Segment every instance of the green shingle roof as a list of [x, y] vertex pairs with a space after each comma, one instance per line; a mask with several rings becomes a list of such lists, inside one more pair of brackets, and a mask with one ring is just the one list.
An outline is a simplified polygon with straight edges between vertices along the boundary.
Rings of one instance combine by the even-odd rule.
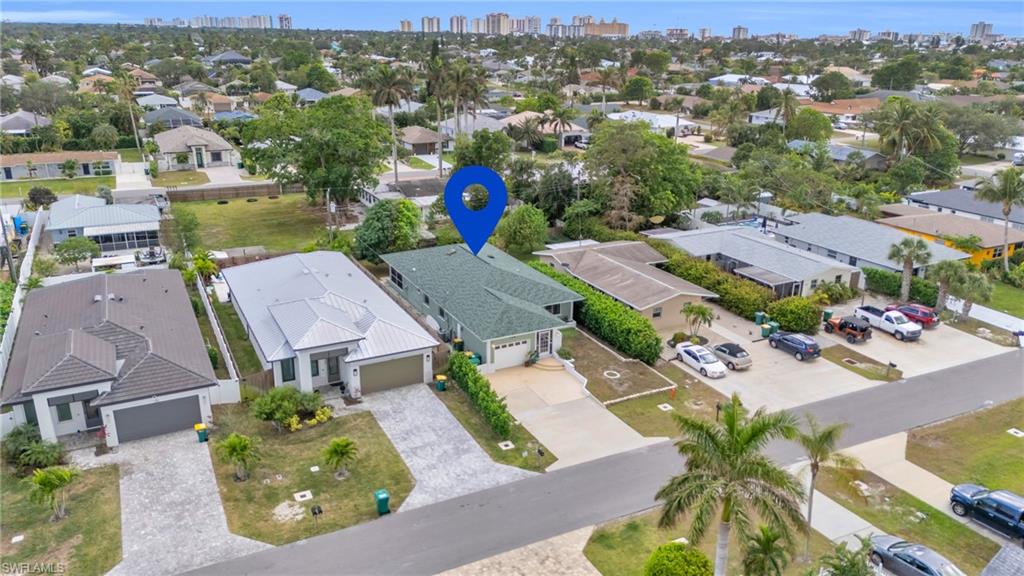
[[462, 244], [442, 246], [383, 255], [383, 260], [403, 275], [406, 282], [413, 284], [480, 338], [487, 340], [564, 326], [566, 322], [544, 310], [545, 306], [582, 300], [579, 295], [494, 247], [487, 244], [476, 257]]

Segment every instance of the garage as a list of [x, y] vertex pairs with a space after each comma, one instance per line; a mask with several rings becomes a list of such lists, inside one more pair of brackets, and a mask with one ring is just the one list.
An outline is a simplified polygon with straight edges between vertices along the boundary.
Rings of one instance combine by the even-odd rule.
[[388, 361], [365, 365], [361, 367], [360, 385], [363, 394], [379, 391], [402, 386], [424, 382], [424, 358], [422, 354]]
[[524, 338], [516, 340], [492, 345], [493, 357], [493, 366], [495, 370], [516, 366], [520, 366], [524, 364], [531, 350], [531, 343], [529, 339]]
[[199, 396], [194, 395], [181, 398], [128, 408], [113, 411], [118, 440], [121, 443], [192, 428], [197, 423], [202, 422]]

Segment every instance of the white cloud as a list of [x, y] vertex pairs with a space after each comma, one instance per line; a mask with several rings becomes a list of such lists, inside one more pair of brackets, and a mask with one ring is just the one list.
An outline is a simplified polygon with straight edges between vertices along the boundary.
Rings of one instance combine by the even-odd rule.
[[126, 15], [111, 11], [83, 10], [53, 10], [31, 11], [5, 11], [0, 14], [4, 20], [16, 22], [76, 23], [81, 22], [91, 23], [96, 22], [126, 22]]

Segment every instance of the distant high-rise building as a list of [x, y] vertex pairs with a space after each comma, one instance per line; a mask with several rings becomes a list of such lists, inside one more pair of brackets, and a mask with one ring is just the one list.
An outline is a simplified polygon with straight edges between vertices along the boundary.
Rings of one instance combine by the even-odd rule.
[[849, 34], [850, 39], [854, 41], [861, 42], [867, 41], [870, 37], [870, 31], [863, 29], [858, 28], [858, 29], [850, 31]]
[[526, 22], [526, 28], [525, 32], [529, 34], [541, 34], [541, 18], [538, 16], [528, 16], [525, 18]]
[[671, 28], [666, 30], [666, 36], [671, 40], [685, 40], [690, 38], [690, 34], [688, 29], [684, 28]]
[[970, 30], [970, 38], [973, 40], [982, 40], [993, 34], [993, 24], [980, 21], [979, 22], [972, 24]]
[[440, 24], [440, 18], [436, 16], [425, 16], [421, 18], [421, 31], [424, 33], [441, 33]]
[[705, 41], [711, 38], [711, 28], [700, 28], [698, 32], [698, 36], [701, 41]]
[[468, 20], [466, 16], [458, 15], [450, 16], [450, 32], [457, 34], [465, 34], [469, 32], [468, 25]]
[[292, 19], [290, 15], [286, 14], [278, 14], [278, 20], [279, 28], [287, 30], [288, 29], [292, 29]]
[[610, 22], [605, 22], [603, 17], [598, 23], [590, 22], [583, 25], [584, 32], [584, 36], [612, 37], [628, 37], [629, 33], [628, 24], [619, 22], [615, 18]]
[[583, 26], [594, 23], [594, 20], [593, 16], [587, 15], [578, 15], [572, 17], [572, 24], [576, 26]]
[[411, 20], [401, 20], [400, 25], [399, 32], [413, 32], [413, 24]]
[[473, 18], [472, 23], [471, 30], [473, 34], [486, 34], [486, 27], [485, 22], [482, 18], [476, 17], [478, 18]]
[[732, 40], [745, 40], [749, 37], [749, 32], [748, 28], [741, 26], [735, 26], [732, 30]]
[[490, 13], [485, 16], [486, 24], [486, 33], [493, 35], [507, 35], [511, 33], [511, 20], [509, 14], [501, 12], [503, 13]]
[[660, 39], [663, 35], [661, 31], [657, 30], [646, 30], [637, 33], [636, 36], [639, 39]]
[[887, 41], [896, 42], [899, 38], [899, 33], [888, 30], [886, 30], [878, 33], [878, 39]]

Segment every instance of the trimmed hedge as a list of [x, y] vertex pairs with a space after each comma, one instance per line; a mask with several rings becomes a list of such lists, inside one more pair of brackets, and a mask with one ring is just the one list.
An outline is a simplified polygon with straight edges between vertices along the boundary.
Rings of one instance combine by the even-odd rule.
[[552, 153], [558, 150], [558, 142], [556, 138], [545, 137], [542, 141], [538, 148], [542, 153]]
[[691, 257], [680, 252], [670, 257], [665, 269], [669, 272], [719, 295], [719, 303], [726, 309], [748, 320], [753, 320], [756, 312], [766, 310], [774, 295], [770, 290], [750, 281], [725, 272], [713, 263]]
[[692, 546], [676, 542], [670, 542], [655, 549], [646, 562], [643, 571], [643, 576], [711, 576], [713, 572], [712, 562], [702, 551]]
[[821, 316], [821, 311], [810, 299], [800, 296], [791, 296], [770, 303], [766, 309], [772, 320], [778, 322], [781, 329], [785, 331], [815, 334], [820, 326]]
[[[40, 138], [32, 136], [27, 137], [7, 138], [0, 145], [0, 151], [4, 154], [33, 153], [41, 151], [43, 143]], [[97, 149], [91, 139], [68, 139], [62, 142], [61, 146], [62, 150], [71, 151], [87, 151]], [[133, 148], [137, 145], [133, 136], [119, 135], [115, 148]]]
[[458, 353], [453, 353], [449, 358], [448, 374], [467, 395], [472, 403], [477, 409], [494, 432], [502, 438], [507, 439], [510, 434], [514, 419], [507, 409], [504, 400], [495, 393], [486, 377], [481, 374], [465, 355]]
[[[893, 297], [899, 297], [902, 283], [902, 275], [898, 273], [874, 268], [863, 268], [867, 290]], [[931, 307], [936, 305], [938, 294], [938, 288], [937, 284], [918, 277], [912, 277], [910, 293], [910, 300]]]
[[648, 364], [653, 364], [659, 359], [662, 346], [658, 334], [648, 319], [634, 310], [605, 294], [594, 289], [584, 282], [566, 274], [557, 271], [546, 264], [536, 261], [529, 263], [533, 268], [557, 281], [582, 296], [584, 300], [582, 304], [575, 306], [574, 313], [575, 319], [582, 325], [613, 346], [626, 356], [638, 359]]

